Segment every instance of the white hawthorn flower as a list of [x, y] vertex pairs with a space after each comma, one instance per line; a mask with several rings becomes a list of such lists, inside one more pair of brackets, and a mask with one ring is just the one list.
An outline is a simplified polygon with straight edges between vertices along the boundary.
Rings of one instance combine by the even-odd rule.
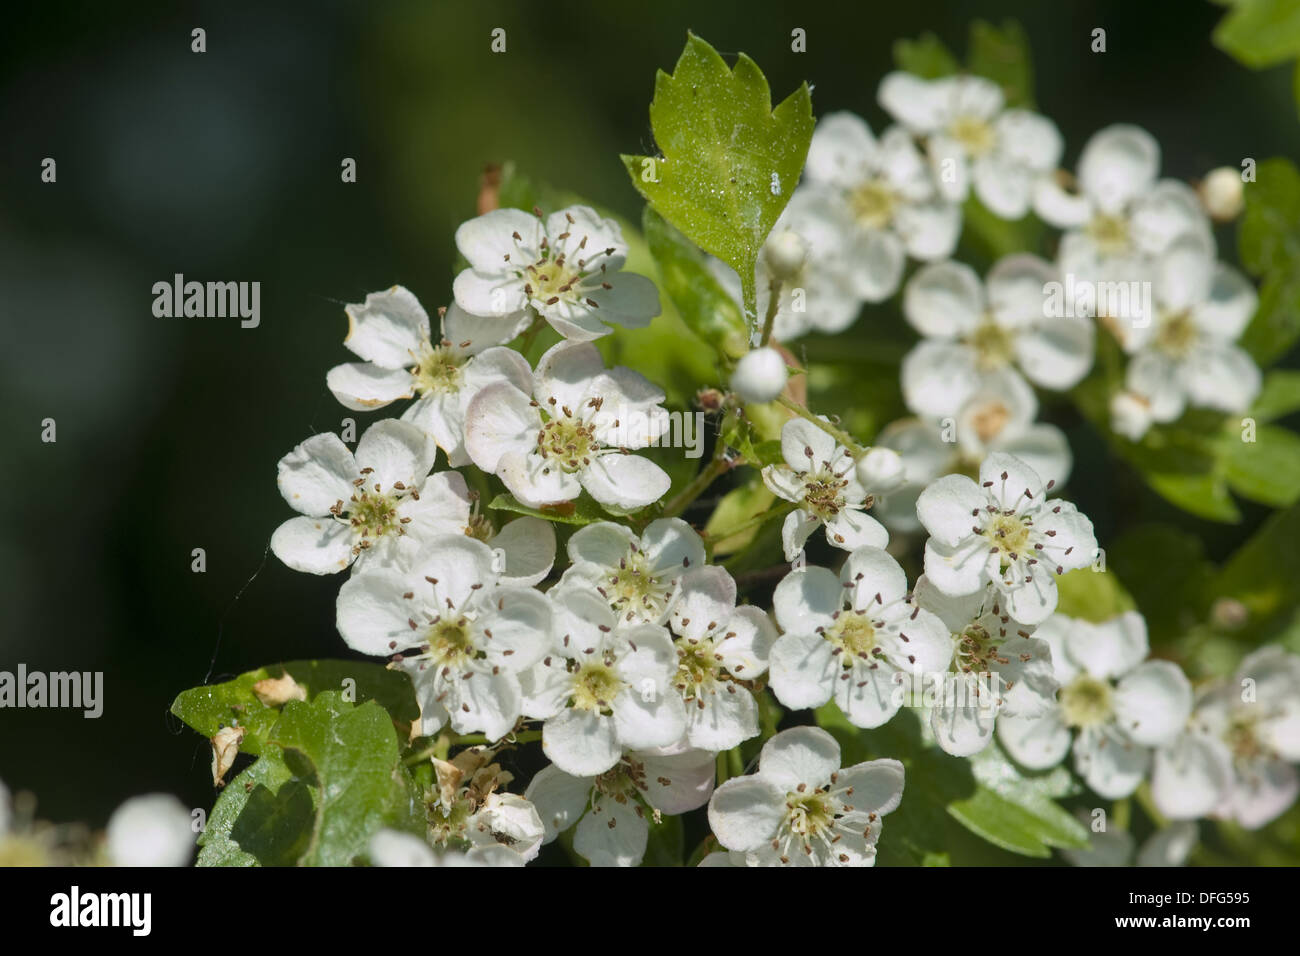
[[903, 127], [890, 128], [877, 141], [864, 121], [850, 112], [826, 114], [818, 123], [809, 150], [804, 175], [807, 183], [828, 190], [853, 219], [853, 228], [843, 240], [852, 251], [856, 267], [853, 275], [856, 294], [866, 302], [879, 302], [891, 296], [898, 287], [907, 255], [927, 261], [943, 258], [953, 253], [961, 227], [961, 209], [939, 193], [928, 165]]
[[826, 568], [810, 567], [790, 572], [776, 587], [772, 601], [776, 621], [783, 632], [772, 647], [769, 660], [769, 683], [781, 704], [793, 709], [817, 708], [833, 698], [851, 724], [870, 729], [886, 723], [901, 707], [905, 691], [900, 685], [913, 673], [928, 674], [947, 671], [953, 652], [949, 631], [939, 617], [908, 602], [905, 573], [894, 559], [880, 548], [862, 547], [849, 554], [838, 577]]
[[859, 483], [852, 453], [824, 431], [805, 419], [793, 418], [782, 426], [781, 441], [784, 464], [765, 466], [762, 471], [763, 482], [774, 495], [799, 506], [784, 519], [782, 539], [786, 559], [792, 562], [803, 548], [809, 536], [820, 527], [824, 527], [826, 540], [835, 547], [848, 551], [866, 545], [885, 547], [889, 535], [880, 523], [864, 512], [875, 503], [870, 491]]
[[1290, 806], [1300, 794], [1300, 777], [1294, 764], [1300, 763], [1300, 658], [1275, 645], [1256, 650], [1244, 660], [1231, 681], [1220, 683], [1201, 694], [1183, 734], [1156, 751], [1151, 783], [1153, 800], [1160, 812], [1172, 819], [1192, 819], [1209, 815], [1231, 819], [1247, 829], [1256, 829], [1272, 821]]
[[991, 374], [1014, 370], [1035, 384], [1051, 390], [1067, 390], [1080, 382], [1093, 365], [1095, 332], [1087, 318], [1049, 315], [1047, 288], [1059, 276], [1054, 266], [1033, 255], [1018, 254], [1001, 258], [983, 283], [971, 267], [953, 260], [934, 263], [921, 268], [905, 287], [903, 310], [908, 321], [925, 337], [904, 359], [901, 374], [904, 399], [913, 413], [937, 418], [951, 416], [981, 387], [982, 379]]
[[933, 480], [950, 473], [976, 475], [980, 464], [993, 452], [1002, 452], [1024, 461], [1034, 472], [1055, 482], [1053, 488], [1065, 484], [1072, 470], [1072, 453], [1064, 433], [1054, 425], [1037, 422], [1038, 402], [1033, 389], [1016, 372], [1007, 370], [982, 377], [980, 385], [950, 419], [936, 423], [919, 418], [902, 419], [886, 426], [877, 438], [877, 447], [895, 450], [902, 461], [904, 484], [877, 496], [875, 511], [887, 528], [904, 534], [921, 530], [915, 507], [918, 496]]
[[726, 751], [759, 734], [759, 711], [757, 702], [746, 683], [764, 674], [776, 632], [767, 613], [754, 606], [736, 606], [737, 591], [735, 581], [723, 568], [708, 566], [695, 569], [683, 576], [670, 613], [669, 626], [676, 636], [675, 645], [678, 662], [673, 684], [686, 706], [686, 742], [692, 747], [714, 752]]
[[436, 854], [426, 841], [413, 834], [385, 827], [374, 834], [368, 846], [368, 855], [371, 865], [379, 867], [509, 867], [526, 865], [522, 856], [505, 846], [476, 846], [465, 852], [449, 850]]
[[574, 776], [551, 764], [540, 771], [530, 783], [525, 796], [538, 808], [545, 830], [544, 842], [548, 843], [576, 823], [573, 848], [593, 866], [638, 866], [644, 857], [649, 833], [648, 819], [658, 821], [661, 815], [679, 815], [706, 804], [713, 791], [716, 764], [714, 753], [677, 747], [664, 749], [626, 752], [612, 768], [598, 775]]
[[551, 651], [523, 677], [525, 716], [544, 720], [542, 746], [547, 757], [565, 772], [575, 776], [599, 776], [615, 766], [625, 751], [671, 746], [682, 738], [686, 724], [683, 702], [671, 687], [678, 660], [668, 632], [658, 625], [644, 623], [621, 626], [606, 601], [593, 590], [581, 585], [555, 587], [547, 595], [555, 612], [555, 639]]
[[555, 531], [551, 522], [530, 516], [518, 517], [497, 529], [489, 518], [480, 512], [477, 494], [470, 491], [462, 475], [456, 471], [444, 471], [430, 475], [421, 492], [421, 501], [429, 499], [429, 507], [435, 507], [454, 526], [447, 529], [449, 533], [460, 532], [487, 543], [497, 557], [496, 570], [500, 572], [502, 583], [531, 586], [545, 578], [553, 566], [556, 547]]
[[602, 217], [591, 208], [578, 205], [558, 211], [545, 219], [516, 209], [497, 209], [462, 224], [456, 231], [456, 246], [470, 265], [454, 279], [454, 300], [467, 312], [489, 316], [509, 316], [524, 310], [538, 314], [566, 339], [588, 341], [612, 332], [607, 322], [630, 328], [642, 328], [661, 311], [657, 291], [649, 278], [622, 270], [629, 250], [616, 221]]
[[[814, 330], [834, 335], [854, 323], [869, 296], [863, 291], [870, 281], [861, 274], [862, 263], [871, 255], [872, 244], [858, 233], [856, 226], [841, 198], [833, 190], [805, 185], [796, 190], [764, 245], [755, 270], [757, 332], [770, 308], [773, 283], [778, 283], [778, 297], [773, 322], [773, 339], [785, 343]], [[742, 284], [736, 272], [719, 260], [711, 259], [708, 264], [719, 284], [743, 307]]]
[[546, 656], [553, 644], [551, 605], [543, 595], [533, 589], [500, 584], [489, 546], [463, 535], [431, 537], [409, 563], [410, 571], [386, 568], [368, 569], [350, 578], [337, 597], [337, 626], [347, 645], [355, 650], [375, 656], [401, 655], [400, 666], [411, 675], [421, 706], [424, 733], [436, 732], [448, 718], [455, 733], [483, 732], [492, 741], [509, 733], [521, 715], [523, 706], [519, 675]]
[[569, 538], [567, 549], [571, 564], [560, 581], [565, 585], [584, 583], [599, 592], [622, 623], [664, 623], [682, 574], [705, 563], [705, 548], [699, 534], [680, 518], [661, 518], [650, 522], [639, 536], [625, 526], [609, 522], [597, 522], [580, 529]]
[[1022, 461], [1005, 453], [991, 454], [980, 467], [978, 483], [963, 475], [947, 475], [928, 486], [917, 499], [917, 516], [930, 536], [925, 545], [924, 566], [926, 575], [939, 591], [954, 596], [975, 593], [990, 583], [1002, 594], [1004, 607], [1014, 620], [1027, 625], [1039, 624], [1054, 612], [1058, 599], [1056, 576], [1092, 564], [1097, 547], [1091, 522], [1069, 502], [1048, 500], [1051, 483], [1045, 486], [1037, 474]]
[[455, 468], [469, 463], [463, 446], [464, 412], [475, 393], [490, 383], [506, 382], [527, 390], [532, 372], [522, 354], [499, 345], [522, 331], [518, 315], [498, 318], [469, 315], [454, 304], [442, 318], [442, 333], [436, 341], [431, 338], [429, 318], [414, 295], [399, 285], [387, 291], [369, 294], [364, 304], [348, 304], [349, 333], [343, 344], [366, 361], [335, 366], [327, 375], [327, 386], [346, 408], [363, 411], [381, 408], [397, 400], [419, 396], [401, 417], [430, 433]]
[[1169, 661], [1147, 660], [1148, 644], [1145, 620], [1132, 610], [1099, 625], [1054, 614], [1035, 631], [1035, 637], [1051, 644], [1055, 676], [1060, 688], [1054, 708], [1035, 716], [1004, 716], [998, 721], [997, 736], [1009, 754], [1029, 769], [1043, 769], [1059, 763], [1070, 749], [1073, 732], [1074, 768], [1094, 792], [1107, 799], [1117, 799], [1133, 794], [1147, 773], [1153, 748], [1171, 742], [1182, 730], [1192, 709], [1192, 688], [1181, 670]]
[[1127, 390], [1120, 390], [1112, 395], [1109, 404], [1110, 425], [1113, 431], [1134, 442], [1140, 441], [1153, 424], [1152, 407], [1151, 402], [1143, 396]]
[[1057, 688], [1050, 645], [1032, 635], [1032, 630], [1013, 622], [999, 604], [999, 594], [990, 587], [973, 595], [953, 598], [938, 591], [924, 575], [915, 583], [914, 598], [916, 605], [937, 615], [949, 630], [953, 644], [952, 662], [946, 674], [925, 677], [936, 681], [929, 725], [939, 746], [950, 755], [966, 757], [982, 751], [991, 740], [999, 716], [1035, 717], [1054, 708]]
[[939, 188], [949, 201], [964, 202], [973, 183], [975, 194], [988, 209], [1003, 219], [1020, 219], [1029, 212], [1036, 180], [1058, 166], [1064, 143], [1053, 121], [1025, 109], [1007, 109], [1000, 86], [986, 78], [968, 75], [927, 80], [904, 72], [892, 72], [884, 77], [877, 96], [882, 107], [914, 134], [923, 137]]
[[194, 854], [196, 839], [191, 813], [176, 797], [166, 794], [149, 794], [128, 799], [113, 812], [107, 827], [107, 855], [113, 865], [125, 867], [181, 867], [189, 864]]
[[392, 566], [416, 550], [428, 537], [460, 531], [447, 488], [438, 480], [433, 495], [422, 497], [438, 448], [419, 426], [388, 418], [369, 427], [358, 442], [355, 456], [335, 433], [322, 433], [307, 439], [279, 461], [277, 483], [283, 498], [302, 515], [283, 522], [271, 537], [271, 549], [289, 567], [312, 574], [330, 574], [353, 565], [354, 572], [370, 566]]
[[1187, 235], [1173, 243], [1155, 264], [1153, 291], [1155, 319], [1141, 324], [1111, 323], [1123, 346], [1132, 356], [1126, 373], [1126, 388], [1147, 402], [1151, 419], [1159, 424], [1179, 419], [1188, 405], [1240, 415], [1250, 408], [1261, 388], [1261, 371], [1247, 352], [1235, 343], [1255, 314], [1259, 298], [1252, 284], [1237, 270], [1215, 260], [1213, 245], [1202, 238]]
[[1086, 282], [1143, 280], [1150, 258], [1161, 253], [1182, 234], [1210, 235], [1209, 222], [1194, 191], [1187, 184], [1171, 179], [1156, 181], [1160, 164], [1160, 148], [1151, 135], [1135, 125], [1115, 124], [1095, 133], [1083, 149], [1077, 166], [1078, 194], [1068, 193], [1052, 175], [1039, 179], [1034, 198], [1035, 211], [1044, 221], [1068, 231], [1062, 236], [1057, 259], [1062, 273]]
[[629, 449], [648, 447], [666, 428], [667, 412], [660, 406], [664, 393], [638, 373], [621, 367], [606, 370], [598, 350], [588, 343], [560, 342], [543, 355], [534, 374], [532, 396], [506, 383], [486, 387], [470, 402], [466, 418], [466, 448], [472, 461], [485, 471], [498, 475], [518, 501], [535, 508], [574, 500], [584, 488], [601, 506], [618, 511], [634, 511], [660, 499], [670, 486], [669, 476], [651, 460], [628, 453]]
[[905, 771], [900, 761], [888, 759], [871, 760], [841, 769], [841, 751], [835, 739], [822, 728], [803, 726], [780, 732], [763, 744], [756, 774], [730, 779], [717, 788], [709, 803], [708, 817], [713, 834], [724, 848], [744, 855], [749, 866], [873, 866], [883, 817], [901, 803]]

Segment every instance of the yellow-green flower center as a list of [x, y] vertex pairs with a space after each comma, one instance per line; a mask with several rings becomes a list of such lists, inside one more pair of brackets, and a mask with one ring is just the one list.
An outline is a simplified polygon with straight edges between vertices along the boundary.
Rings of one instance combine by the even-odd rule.
[[[985, 526], [984, 535], [994, 548], [1013, 558], [1023, 555], [1030, 547], [1030, 527], [1017, 515], [999, 514]], [[1003, 558], [1004, 570], [1008, 559]]]
[[1109, 683], [1086, 674], [1081, 674], [1059, 691], [1059, 702], [1065, 722], [1072, 727], [1083, 729], [1104, 724], [1111, 718], [1113, 712], [1112, 699], [1112, 690]]
[[588, 662], [580, 665], [573, 679], [572, 701], [575, 708], [595, 712], [607, 711], [615, 698], [624, 688], [624, 682], [609, 665], [602, 662]]
[[417, 359], [413, 374], [416, 391], [422, 396], [434, 393], [456, 392], [460, 389], [462, 378], [461, 355], [453, 346], [447, 345], [432, 346], [426, 343]]
[[877, 646], [875, 635], [875, 628], [869, 616], [864, 611], [848, 610], [840, 613], [831, 626], [825, 630], [824, 636], [836, 649], [842, 667], [849, 668], [859, 661], [871, 661]]
[[985, 316], [967, 338], [967, 343], [975, 350], [977, 366], [982, 370], [989, 371], [1003, 367], [1011, 362], [1015, 354], [1014, 339], [1011, 333], [999, 325], [989, 316]]
[[889, 224], [893, 217], [898, 201], [895, 191], [885, 181], [873, 179], [861, 184], [850, 193], [849, 200], [850, 208], [857, 221], [868, 228], [875, 229], [883, 228]]
[[595, 426], [566, 414], [545, 422], [537, 434], [537, 452], [552, 465], [570, 474], [589, 465], [600, 446], [595, 436]]
[[1084, 229], [1104, 255], [1109, 256], [1119, 255], [1128, 251], [1130, 244], [1130, 234], [1127, 219], [1122, 216], [1097, 213]]
[[1183, 358], [1191, 351], [1198, 339], [1198, 330], [1189, 313], [1183, 312], [1161, 315], [1154, 342], [1159, 349], [1174, 358]]
[[996, 143], [996, 137], [992, 126], [984, 120], [976, 117], [963, 116], [955, 119], [948, 128], [948, 135], [958, 142], [971, 157], [978, 157], [990, 152]]

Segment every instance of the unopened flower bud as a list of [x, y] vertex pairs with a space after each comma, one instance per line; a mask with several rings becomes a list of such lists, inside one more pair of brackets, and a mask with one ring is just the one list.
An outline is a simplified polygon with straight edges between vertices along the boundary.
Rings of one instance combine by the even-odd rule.
[[773, 275], [782, 280], [794, 278], [804, 267], [807, 255], [807, 242], [797, 233], [787, 228], [773, 234], [765, 244], [764, 253], [766, 263]]
[[748, 352], [737, 364], [731, 380], [731, 388], [747, 403], [760, 403], [772, 401], [782, 392], [787, 380], [787, 369], [784, 359], [775, 348], [764, 347]]
[[868, 450], [856, 463], [856, 471], [859, 482], [872, 494], [882, 494], [894, 490], [904, 482], [904, 465], [900, 455], [894, 450], [878, 446]]
[[1217, 222], [1227, 222], [1233, 220], [1241, 213], [1244, 203], [1243, 195], [1244, 187], [1240, 171], [1230, 167], [1220, 167], [1211, 171], [1200, 184], [1198, 192], [1203, 205], [1209, 215]]

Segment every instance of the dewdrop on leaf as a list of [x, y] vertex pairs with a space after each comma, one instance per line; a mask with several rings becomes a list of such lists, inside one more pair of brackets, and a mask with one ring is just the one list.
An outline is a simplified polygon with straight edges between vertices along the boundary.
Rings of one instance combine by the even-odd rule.
[[773, 401], [784, 389], [787, 379], [787, 369], [783, 357], [775, 348], [763, 347], [747, 353], [737, 364], [731, 380], [731, 388], [747, 403], [761, 403]]

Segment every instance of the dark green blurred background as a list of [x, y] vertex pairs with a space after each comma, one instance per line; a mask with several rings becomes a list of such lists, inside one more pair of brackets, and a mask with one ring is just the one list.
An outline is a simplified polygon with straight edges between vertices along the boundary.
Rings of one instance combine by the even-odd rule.
[[[817, 113], [848, 107], [882, 125], [874, 94], [894, 40], [932, 30], [961, 52], [970, 18], [1020, 18], [1033, 44], [1039, 107], [1063, 128], [1070, 165], [1091, 131], [1118, 120], [1143, 124], [1163, 143], [1165, 173], [1189, 179], [1247, 156], [1300, 155], [1300, 137], [1286, 69], [1252, 75], [1208, 42], [1221, 9], [1208, 3], [745, 3], [336, 3], [52, 3], [8, 9], [0, 41], [0, 425], [3, 429], [3, 532], [0, 538], [0, 668], [105, 671], [105, 716], [87, 721], [74, 711], [0, 711], [0, 780], [39, 794], [41, 817], [102, 823], [120, 800], [147, 789], [175, 792], [192, 806], [211, 806], [208, 745], [167, 716], [175, 693], [203, 681], [216, 649], [213, 680], [290, 657], [343, 656], [332, 618], [337, 581], [292, 573], [270, 556], [256, 578], [271, 531], [290, 513], [275, 488], [275, 461], [310, 433], [337, 428], [345, 413], [324, 388], [325, 370], [345, 359], [343, 304], [400, 281], [432, 308], [449, 298], [455, 225], [471, 215], [483, 163], [514, 158], [529, 173], [635, 218], [640, 208], [616, 154], [651, 150], [647, 111], [656, 68], [671, 69], [690, 27], [724, 51], [752, 54], [781, 96], [807, 77]], [[1066, 421], [1079, 463], [1070, 488], [1105, 538], [1130, 521], [1172, 514], [1109, 459], [1100, 441]], [[262, 326], [244, 331], [236, 320], [155, 319], [150, 286], [179, 272], [192, 279], [262, 282]], [[1244, 526], [1227, 528], [1177, 516], [1221, 558], [1261, 517], [1251, 509]], [[58, 184], [40, 184], [40, 161], [57, 159]], [[1107, 29], [1108, 53], [1089, 53], [1090, 31]], [[190, 53], [191, 28], [207, 29], [207, 53]], [[342, 158], [357, 159], [358, 183], [340, 183]], [[40, 442], [40, 420], [57, 419], [58, 443]], [[489, 32], [506, 28], [508, 52], [491, 54]], [[792, 28], [807, 30], [808, 53], [790, 53]], [[194, 547], [207, 549], [207, 573], [190, 572]], [[870, 309], [854, 333], [869, 334]]]

